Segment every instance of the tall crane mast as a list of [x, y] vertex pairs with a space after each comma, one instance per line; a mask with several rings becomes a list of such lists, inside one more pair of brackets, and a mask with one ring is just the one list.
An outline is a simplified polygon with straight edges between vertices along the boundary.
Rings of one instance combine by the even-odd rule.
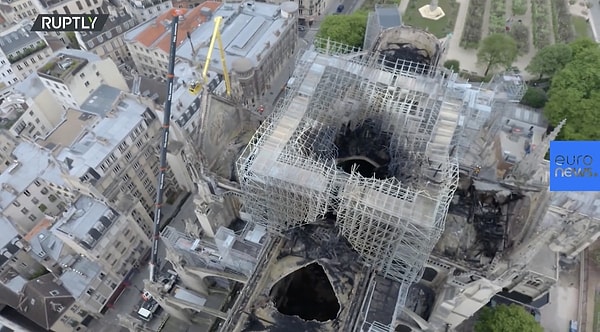
[[221, 23], [224, 18], [220, 16], [216, 16], [214, 20], [214, 28], [208, 51], [207, 56], [203, 70], [203, 75], [204, 83], [206, 84], [208, 80], [208, 76], [207, 75], [210, 62], [212, 57], [212, 53], [214, 48], [215, 41], [217, 41], [219, 49], [224, 78], [226, 86], [226, 91], [228, 96], [231, 96], [231, 85], [227, 69], [226, 62], [225, 53], [220, 32]]
[[177, 35], [178, 31], [179, 17], [185, 14], [185, 9], [173, 9], [172, 12], [173, 17], [171, 29], [171, 38], [167, 79], [167, 99], [165, 103], [162, 128], [163, 130], [160, 151], [160, 165], [159, 174], [157, 178], [157, 189], [155, 203], [154, 223], [153, 228], [152, 248], [150, 266], [150, 281], [156, 282], [156, 277], [158, 262], [158, 252], [160, 233], [160, 223], [162, 210], [167, 163], [167, 150], [169, 138], [170, 120], [174, 81], [174, 74], [175, 60], [177, 45]]
[[[219, 48], [220, 56], [224, 79], [226, 87], [226, 92], [228, 96], [231, 96], [231, 84], [229, 74], [227, 69], [225, 52], [220, 32], [223, 17], [219, 16], [214, 18], [214, 28], [210, 42], [205, 63], [203, 67], [202, 75], [203, 83], [202, 85], [193, 83], [189, 90], [190, 92], [195, 94], [199, 92], [201, 87], [208, 83], [208, 71], [212, 58], [212, 54], [215, 46], [215, 42], [217, 42]], [[188, 35], [188, 39], [192, 40]], [[193, 50], [193, 43], [192, 48]]]

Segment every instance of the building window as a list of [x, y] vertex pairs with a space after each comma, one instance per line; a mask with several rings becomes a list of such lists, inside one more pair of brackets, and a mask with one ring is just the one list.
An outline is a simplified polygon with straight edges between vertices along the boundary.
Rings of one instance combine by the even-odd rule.
[[57, 200], [56, 196], [52, 195], [51, 194], [48, 198], [51, 203], [55, 202]]
[[126, 182], [130, 181], [130, 176], [127, 174], [125, 174], [122, 178], [123, 181]]
[[32, 203], [36, 205], [40, 202], [39, 201], [38, 199], [34, 197], [33, 199], [32, 197]]
[[43, 189], [42, 187], [41, 194], [45, 195], [48, 194], [49, 191], [48, 190], [45, 186]]
[[35, 221], [37, 219], [35, 215], [31, 214], [29, 217], [30, 222], [31, 221]]
[[28, 214], [29, 210], [27, 208], [23, 208], [22, 210], [21, 208], [21, 213], [24, 214]]
[[24, 193], [24, 195], [28, 197], [32, 195], [31, 194], [28, 190], [26, 190], [22, 193]]
[[19, 207], [21, 204], [17, 201], [15, 201], [12, 203], [15, 207]]
[[89, 81], [86, 81], [84, 84], [85, 87], [89, 87], [90, 84]]
[[85, 77], [85, 73], [82, 73], [78, 76], [83, 79]]
[[83, 5], [82, 7], [81, 1], [76, 1], [76, 4], [79, 10], [83, 10]]
[[116, 174], [120, 172], [121, 170], [121, 168], [119, 164], [116, 164], [113, 169], [113, 172]]
[[68, 6], [63, 6], [63, 9], [66, 14], [71, 14], [70, 10], [69, 10]]

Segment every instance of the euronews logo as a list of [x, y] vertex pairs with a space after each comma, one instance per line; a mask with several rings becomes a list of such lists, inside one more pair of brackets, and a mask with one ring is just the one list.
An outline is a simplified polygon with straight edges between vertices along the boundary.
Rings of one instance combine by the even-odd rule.
[[550, 145], [550, 191], [600, 191], [600, 180], [599, 176], [600, 162], [600, 142], [596, 141], [553, 141]]
[[587, 154], [588, 155], [557, 155], [553, 160], [554, 164], [557, 166], [554, 171], [554, 177], [568, 177], [587, 177], [589, 178], [598, 176], [598, 173], [593, 170], [593, 166], [594, 160], [591, 155]]
[[37, 17], [30, 31], [53, 32], [98, 32], [102, 30], [108, 19], [108, 14], [39, 14]]

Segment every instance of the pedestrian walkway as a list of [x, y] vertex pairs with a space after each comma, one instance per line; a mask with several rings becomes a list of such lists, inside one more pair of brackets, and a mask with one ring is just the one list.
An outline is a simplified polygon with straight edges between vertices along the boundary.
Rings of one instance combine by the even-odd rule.
[[[459, 8], [453, 33], [449, 37], [450, 39], [446, 59], [454, 59], [459, 61], [461, 70], [482, 75], [484, 74], [485, 66], [478, 64], [477, 54], [477, 50], [473, 49], [466, 49], [460, 46], [460, 42], [464, 29], [464, 24], [468, 19], [468, 14], [469, 0], [457, 0]], [[528, 53], [518, 57], [514, 64], [515, 67], [519, 68], [524, 78], [528, 79], [530, 75], [525, 72], [525, 69], [535, 54], [536, 51], [533, 45], [533, 40], [531, 18], [531, 7], [528, 0], [526, 15], [516, 16], [513, 19], [521, 21], [524, 25], [528, 27], [530, 35], [529, 41], [530, 49]], [[482, 39], [488, 35], [489, 31], [489, 16], [491, 0], [488, 0], [485, 7], [484, 21], [482, 25]], [[410, 0], [401, 2], [400, 9], [403, 13], [407, 8]], [[512, 17], [512, 8], [509, 9], [507, 4], [507, 17]]]
[[464, 23], [468, 20], [467, 16], [468, 12], [469, 0], [457, 0], [459, 7], [456, 20], [456, 24], [453, 33], [451, 34], [446, 59], [454, 59], [459, 61], [461, 69], [468, 71], [479, 73], [483, 71], [477, 65], [477, 58], [475, 50], [468, 50], [461, 47], [460, 44], [461, 37], [464, 29]]

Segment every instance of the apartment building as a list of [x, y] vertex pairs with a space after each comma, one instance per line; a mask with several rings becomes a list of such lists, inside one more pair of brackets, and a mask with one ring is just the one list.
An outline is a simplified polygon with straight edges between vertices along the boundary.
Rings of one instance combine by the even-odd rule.
[[13, 162], [14, 158], [12, 154], [18, 143], [14, 136], [6, 130], [0, 130], [0, 173], [4, 172]]
[[75, 299], [78, 308], [95, 317], [100, 317], [109, 300], [117, 290], [118, 286], [123, 281], [123, 276], [117, 276], [110, 270], [103, 270], [99, 264], [79, 255], [69, 255], [64, 257], [60, 263], [63, 271], [59, 278], [62, 283]]
[[[49, 271], [55, 275], [74, 298], [79, 309], [84, 311], [95, 317], [99, 317], [108, 300], [117, 296], [122, 290], [121, 285], [125, 277], [117, 275], [115, 270], [103, 270], [100, 265], [80, 255], [54, 234], [52, 229], [53, 225], [60, 225], [51, 218], [45, 218], [28, 234], [23, 239], [27, 245], [28, 252]], [[138, 209], [143, 209], [138, 205]]]
[[30, 232], [38, 222], [48, 215], [56, 216], [63, 212], [68, 202], [74, 199], [74, 196], [68, 188], [66, 182], [62, 179], [60, 170], [58, 165], [47, 151], [29, 142], [21, 142], [15, 149], [13, 153], [15, 160], [5, 171], [0, 174], [0, 183], [2, 187], [0, 194], [0, 214], [9, 220], [22, 236]]
[[53, 274], [46, 274], [37, 278], [30, 280], [17, 276], [8, 279], [6, 283], [0, 284], [0, 303], [6, 304], [39, 326], [46, 331], [60, 332], [87, 331], [86, 326], [93, 318], [84, 311], [79, 310], [75, 300], [66, 288], [54, 279]]
[[10, 29], [0, 33], [0, 50], [7, 59], [10, 64], [11, 71], [19, 80], [23, 80], [32, 73], [36, 71], [40, 66], [44, 64], [45, 60], [51, 56], [52, 52], [44, 37], [37, 33], [30, 31], [32, 22], [25, 22], [16, 25]]
[[75, 34], [81, 49], [91, 52], [103, 58], [111, 58], [115, 64], [121, 64], [132, 59], [123, 39], [124, 33], [136, 25], [134, 18], [126, 11], [124, 7], [118, 8], [112, 5], [108, 2], [105, 2], [100, 9], [104, 13], [108, 13], [110, 16], [102, 31], [98, 32], [78, 32]]
[[39, 138], [45, 137], [55, 128], [60, 124], [65, 115], [65, 111], [50, 91], [42, 82], [37, 74], [33, 74], [17, 85], [13, 91], [13, 97], [17, 96], [19, 99], [25, 101], [22, 105], [22, 114], [10, 129], [10, 133], [17, 137], [24, 137], [34, 141]]
[[128, 85], [115, 64], [111, 59], [101, 59], [98, 55], [85, 51], [68, 49], [66, 50], [61, 50], [38, 70], [38, 75], [43, 83], [61, 104], [66, 111], [68, 108], [78, 109], [99, 86], [106, 84], [124, 91], [128, 91]]
[[[163, 10], [159, 16], [127, 32], [124, 38], [135, 65], [141, 75], [166, 81], [171, 38], [170, 25], [172, 18], [172, 14], [170, 10]], [[211, 13], [220, 7], [221, 3], [212, 1], [208, 1], [195, 8], [188, 11], [180, 21], [178, 28], [178, 35], [180, 40], [180, 44], [187, 44], [189, 41], [185, 39], [187, 32], [191, 34], [209, 20]]]
[[[159, 170], [158, 139], [161, 132], [161, 125], [154, 112], [141, 102], [139, 98], [127, 94], [113, 87], [103, 85], [95, 91], [81, 107], [82, 112], [94, 116], [99, 120], [85, 124], [67, 147], [57, 153], [57, 159], [64, 164], [65, 178], [74, 188], [93, 197], [104, 199], [115, 204], [128, 194], [138, 199], [149, 214], [153, 216], [153, 209], [156, 192], [156, 179]], [[180, 186], [169, 170], [165, 187], [167, 198], [175, 194]], [[81, 117], [63, 123], [56, 133], [57, 137], [64, 134], [70, 135]], [[54, 139], [51, 135], [46, 143], [51, 145]]]
[[[186, 36], [189, 32], [190, 38], [181, 41], [177, 50], [177, 55], [181, 60], [185, 60], [192, 64], [204, 63], [208, 54], [210, 41], [214, 28], [212, 21], [215, 16], [223, 16], [223, 26], [221, 30], [227, 70], [231, 75], [236, 96], [240, 96], [244, 104], [249, 107], [255, 107], [281, 69], [286, 60], [293, 56], [297, 42], [297, 5], [287, 2], [280, 6], [258, 2], [248, 2], [232, 4], [213, 2], [206, 2], [187, 12], [179, 26], [179, 36]], [[162, 80], [166, 79], [170, 34], [167, 28], [170, 23], [170, 13], [166, 13], [153, 20], [133, 29], [126, 34], [125, 39], [140, 74]], [[219, 56], [213, 52], [210, 70], [223, 75], [223, 66]]]
[[[98, 14], [102, 13], [100, 9], [103, 3], [103, 0], [38, 0], [41, 5], [40, 12], [50, 14], [81, 14], [85, 13]], [[56, 38], [66, 45], [76, 42], [76, 38], [73, 33], [57, 32], [47, 32], [47, 38]]]
[[0, 89], [2, 89], [17, 83], [19, 80], [15, 74], [13, 70], [10, 62], [6, 56], [0, 51]]
[[165, 11], [173, 8], [172, 1], [168, 0], [125, 0], [124, 5], [127, 10], [134, 18], [137, 23], [142, 23], [147, 21], [153, 19]]
[[26, 246], [23, 242], [22, 238], [10, 222], [5, 218], [0, 215], [0, 228], [3, 232], [0, 232], [0, 284], [4, 283], [12, 276], [17, 275], [29, 279], [40, 274], [45, 270], [43, 266], [36, 261], [33, 257], [28, 254]]
[[326, 0], [296, 0], [299, 7], [299, 19], [302, 24], [311, 24], [320, 16], [325, 14], [329, 2]]
[[71, 248], [67, 246], [51, 232], [51, 228], [57, 218], [45, 217], [27, 234], [22, 238], [26, 245], [26, 251], [47, 270], [57, 275], [62, 275], [63, 268], [60, 264], [62, 257], [76, 253]]
[[[77, 253], [98, 264], [102, 270], [114, 273], [108, 288], [114, 290], [123, 279], [127, 275], [135, 268], [139, 266], [141, 259], [151, 246], [149, 234], [144, 232], [142, 224], [150, 228], [153, 222], [148, 218], [141, 218], [139, 223], [131, 213], [121, 213], [99, 201], [87, 196], [81, 196], [57, 222], [52, 230], [54, 234]], [[103, 295], [98, 302], [103, 306], [109, 298]], [[107, 277], [105, 272], [102, 278]]]
[[6, 18], [10, 16], [11, 11], [12, 13], [12, 9], [7, 9], [6, 5], [2, 4], [0, 4], [0, 28], [3, 29], [7, 29], [12, 23]]
[[1, 2], [0, 12], [7, 23], [7, 27], [19, 22], [26, 21], [33, 21], [40, 12], [41, 8], [41, 3], [37, 0], [5, 0]]

